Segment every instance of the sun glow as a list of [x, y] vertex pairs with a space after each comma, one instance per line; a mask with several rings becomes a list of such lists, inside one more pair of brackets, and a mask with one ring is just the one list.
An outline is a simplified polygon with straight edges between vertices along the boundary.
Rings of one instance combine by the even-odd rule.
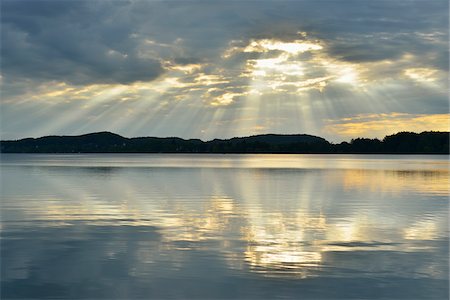
[[416, 81], [421, 82], [432, 82], [436, 80], [436, 75], [437, 71], [433, 69], [425, 68], [409, 68], [404, 71], [404, 75]]
[[346, 67], [342, 69], [338, 74], [336, 81], [339, 82], [351, 84], [357, 84], [358, 80], [358, 75], [355, 69], [351, 67]]
[[248, 62], [250, 68], [253, 68], [252, 74], [255, 76], [278, 75], [282, 78], [285, 78], [285, 75], [293, 75], [300, 76], [304, 75], [303, 69], [300, 62], [294, 63], [288, 61], [289, 56], [283, 55], [280, 56], [275, 58], [273, 58], [250, 60]]
[[231, 47], [226, 52], [226, 57], [229, 57], [239, 52], [250, 53], [259, 53], [260, 57], [246, 60], [246, 70], [243, 74], [249, 74], [252, 81], [252, 86], [250, 90], [256, 93], [279, 92], [297, 95], [310, 90], [316, 90], [323, 92], [331, 82], [348, 85], [351, 87], [361, 86], [365, 81], [361, 74], [361, 66], [350, 63], [337, 60], [329, 56], [326, 51], [326, 43], [317, 40], [313, 41], [308, 40], [306, 34], [302, 33], [303, 40], [283, 41], [270, 39], [252, 40], [246, 47]]
[[243, 52], [267, 52], [273, 50], [279, 50], [291, 54], [295, 54], [302, 53], [307, 51], [316, 50], [320, 50], [323, 48], [321, 45], [303, 41], [304, 40], [295, 40], [291, 42], [286, 42], [274, 40], [266, 39], [256, 40], [251, 41], [249, 45], [244, 48]]
[[[287, 92], [286, 88], [297, 91], [313, 88], [321, 90], [326, 86], [326, 81], [324, 75], [316, 78], [306, 74], [309, 71], [310, 67], [306, 58], [296, 56], [306, 52], [312, 52], [324, 49], [320, 44], [302, 40], [295, 40], [290, 42], [286, 42], [275, 40], [263, 39], [261, 40], [254, 40], [240, 51], [247, 52], [256, 52], [261, 53], [261, 57], [254, 59], [248, 59], [246, 65], [247, 69], [247, 73], [251, 74], [252, 84], [251, 90], [255, 93], [273, 90], [274, 91]], [[281, 51], [274, 58], [269, 51], [273, 50]], [[235, 46], [233, 51], [237, 51]]]

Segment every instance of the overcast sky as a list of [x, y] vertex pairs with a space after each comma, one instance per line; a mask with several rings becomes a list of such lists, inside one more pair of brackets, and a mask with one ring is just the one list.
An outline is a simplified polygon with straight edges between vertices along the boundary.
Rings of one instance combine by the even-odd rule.
[[72, 135], [100, 131], [111, 131], [127, 137], [150, 136], [211, 139], [267, 133], [305, 133], [323, 136], [331, 141], [340, 141], [359, 136], [380, 137], [400, 131], [449, 130], [448, 73], [448, 27], [449, 9], [447, 0], [399, 1], [332, 0], [288, 1], [15, 1], [1, 0], [1, 139], [11, 139], [59, 134]]

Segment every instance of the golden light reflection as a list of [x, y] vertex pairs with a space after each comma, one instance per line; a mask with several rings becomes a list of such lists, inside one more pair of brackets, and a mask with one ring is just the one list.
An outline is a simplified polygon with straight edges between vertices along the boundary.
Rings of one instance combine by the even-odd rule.
[[423, 220], [417, 222], [413, 224], [409, 227], [404, 230], [404, 235], [405, 239], [412, 240], [431, 240], [436, 239], [439, 235], [439, 229], [435, 221], [429, 220]]
[[[386, 192], [399, 195], [412, 192], [429, 196], [446, 196], [450, 193], [448, 185], [449, 171], [442, 167], [436, 170], [391, 171], [383, 170], [337, 169], [332, 172], [325, 171], [308, 173], [291, 171], [286, 175], [278, 169], [272, 170], [258, 168], [253, 171], [237, 172], [228, 177], [229, 173], [203, 170], [199, 178], [200, 186], [195, 186], [196, 178], [188, 184], [188, 189], [174, 185], [168, 190], [166, 180], [135, 182], [126, 176], [97, 178], [93, 184], [84, 180], [74, 183], [72, 176], [51, 176], [52, 180], [45, 183], [46, 189], [60, 195], [48, 198], [43, 207], [42, 201], [30, 201], [27, 208], [34, 215], [28, 215], [26, 219], [52, 221], [54, 226], [72, 226], [76, 221], [91, 225], [126, 226], [149, 226], [157, 228], [166, 250], [190, 250], [192, 246], [183, 246], [183, 242], [197, 243], [195, 247], [208, 250], [207, 241], [216, 241], [229, 268], [248, 270], [266, 276], [289, 276], [306, 279], [327, 262], [325, 258], [328, 252], [394, 250], [401, 250], [414, 240], [430, 240], [440, 238], [446, 229], [446, 219], [432, 218], [423, 219], [423, 214], [413, 217], [399, 217], [398, 212]], [[142, 258], [150, 263], [153, 257], [143, 249]], [[191, 184], [204, 192], [205, 197], [193, 193]], [[395, 198], [402, 209], [408, 199]], [[362, 195], [360, 200], [348, 199], [349, 195], [355, 196]], [[374, 204], [382, 210], [370, 209]], [[73, 190], [74, 184], [82, 188]], [[101, 198], [98, 186], [102, 187]], [[269, 160], [276, 160], [274, 155]]]
[[[320, 249], [306, 245], [307, 239], [305, 236], [305, 230], [323, 230], [321, 222], [318, 228], [312, 227], [309, 216], [304, 214], [302, 218], [297, 218], [298, 223], [288, 218], [282, 214], [273, 214], [264, 222], [256, 214], [248, 213], [247, 219], [251, 223], [245, 230], [245, 238], [248, 244], [245, 253], [245, 259], [250, 266], [256, 272], [269, 276], [277, 276], [277, 270], [288, 270], [291, 275], [306, 277], [308, 276], [308, 267], [319, 266], [322, 259], [322, 254]], [[306, 224], [310, 226], [301, 226]]]
[[162, 218], [158, 215], [156, 224], [161, 227], [164, 233], [164, 239], [169, 242], [178, 241], [202, 241], [211, 239], [215, 239], [224, 235], [231, 224], [231, 220], [234, 216], [239, 214], [234, 204], [234, 200], [226, 197], [213, 197], [206, 204], [201, 211], [189, 211], [182, 206], [175, 210], [177, 214], [172, 214]]
[[348, 190], [358, 189], [368, 191], [373, 193], [378, 192], [387, 192], [399, 194], [408, 191], [413, 191], [424, 194], [430, 194], [446, 196], [450, 193], [450, 189], [448, 180], [450, 171], [443, 169], [438, 170], [428, 171], [416, 171], [412, 170], [398, 171], [376, 170], [369, 171], [347, 170], [344, 171], [343, 182], [343, 187]]
[[326, 233], [327, 240], [342, 243], [352, 242], [359, 241], [363, 241], [367, 239], [366, 231], [364, 233], [363, 227], [368, 225], [366, 220], [360, 218], [362, 217], [354, 216], [347, 221], [339, 221], [331, 225], [328, 229]]
[[289, 275], [296, 274], [306, 278], [309, 275], [307, 271], [309, 267], [319, 266], [322, 259], [321, 252], [317, 252], [303, 251], [302, 247], [297, 248], [287, 245], [280, 245], [276, 246], [249, 246], [245, 254], [246, 259], [250, 266], [255, 268], [255, 272], [264, 274], [268, 276], [279, 276], [276, 271], [289, 270]]

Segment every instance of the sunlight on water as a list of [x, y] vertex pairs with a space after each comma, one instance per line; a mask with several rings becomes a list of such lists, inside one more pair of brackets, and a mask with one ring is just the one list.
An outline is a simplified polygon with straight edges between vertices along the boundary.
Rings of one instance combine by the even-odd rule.
[[199, 298], [272, 298], [276, 297], [305, 298], [444, 298], [448, 296], [448, 224], [449, 164], [446, 156], [395, 156], [271, 155], [93, 155], [2, 155], [1, 268], [2, 292], [5, 297], [115, 298]]

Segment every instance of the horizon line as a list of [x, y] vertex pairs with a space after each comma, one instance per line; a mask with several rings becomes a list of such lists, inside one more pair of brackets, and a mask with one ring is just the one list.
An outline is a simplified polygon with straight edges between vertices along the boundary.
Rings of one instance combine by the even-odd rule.
[[[273, 135], [278, 136], [308, 136], [320, 138], [332, 144], [336, 142], [329, 141], [323, 137], [316, 135], [305, 133], [265, 133], [243, 136], [236, 136], [228, 138], [215, 138], [207, 140], [204, 140], [200, 138], [184, 138], [176, 136], [168, 136], [164, 137], [156, 136], [143, 136], [127, 137], [120, 134], [109, 131], [99, 131], [97, 132], [93, 132], [74, 135], [47, 135], [36, 137], [27, 137], [15, 139], [10, 139], [4, 140], [0, 138], [0, 142], [6, 142], [19, 141], [29, 139], [38, 139], [50, 137], [80, 137], [89, 135], [100, 134], [110, 134], [119, 136], [126, 139], [152, 138], [163, 139], [172, 139], [170, 138], [185, 140], [187, 141], [192, 140], [198, 140], [204, 142], [211, 142], [215, 140], [222, 140], [224, 141], [234, 139], [254, 137], [261, 136]], [[422, 134], [431, 132], [438, 133], [445, 133], [450, 134], [450, 131], [438, 131], [430, 130], [428, 131], [417, 132], [411, 131], [401, 131], [394, 133], [385, 135], [383, 138], [374, 137], [374, 138], [363, 137], [363, 136], [352, 138], [349, 140], [361, 139], [380, 140], [381, 142], [384, 138], [402, 133]], [[345, 140], [336, 143], [349, 142]]]

